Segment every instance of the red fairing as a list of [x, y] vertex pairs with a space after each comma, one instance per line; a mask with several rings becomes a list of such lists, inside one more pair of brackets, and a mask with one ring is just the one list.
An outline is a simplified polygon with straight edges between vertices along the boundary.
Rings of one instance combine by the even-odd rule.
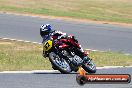
[[70, 46], [64, 43], [70, 42], [72, 45], [78, 47], [76, 48], [81, 48], [80, 45], [71, 38], [70, 37], [66, 39], [61, 39], [55, 43], [59, 45], [59, 48], [68, 48], [66, 47]]
[[61, 39], [59, 40], [54, 44], [58, 44], [59, 45], [63, 43], [67, 43], [68, 42], [67, 39]]
[[53, 40], [57, 39], [59, 37], [57, 36], [52, 36]]
[[64, 42], [65, 43], [69, 41], [66, 39], [61, 39], [60, 42]]
[[76, 43], [73, 39], [69, 38], [68, 37], [68, 42], [70, 42], [75, 46], [79, 48], [81, 48], [78, 43]]

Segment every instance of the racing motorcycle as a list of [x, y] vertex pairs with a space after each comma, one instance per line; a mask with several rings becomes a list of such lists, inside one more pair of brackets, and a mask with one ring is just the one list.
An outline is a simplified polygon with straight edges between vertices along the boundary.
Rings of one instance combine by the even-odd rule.
[[82, 54], [79, 49], [80, 46], [79, 45], [75, 40], [73, 37], [70, 37], [66, 39], [62, 38], [61, 38], [56, 41], [53, 40], [51, 36], [49, 36], [43, 44], [43, 52], [46, 56], [47, 58], [48, 56], [50, 63], [51, 61], [52, 67], [55, 70], [59, 70], [60, 72], [65, 74], [69, 73], [73, 71], [77, 72], [80, 65], [86, 72], [91, 73], [95, 73], [96, 71], [96, 67], [95, 65], [89, 57], [81, 58], [82, 56]]

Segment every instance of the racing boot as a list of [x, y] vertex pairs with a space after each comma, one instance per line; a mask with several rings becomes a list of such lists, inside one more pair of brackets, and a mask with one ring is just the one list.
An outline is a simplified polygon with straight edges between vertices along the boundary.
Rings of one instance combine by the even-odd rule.
[[86, 55], [83, 59], [83, 61], [84, 63], [89, 62], [92, 60], [93, 59], [91, 59], [87, 56]]
[[83, 55], [83, 62], [85, 62], [89, 61], [89, 63], [92, 59], [91, 60], [88, 56], [89, 53], [85, 51], [83, 53], [84, 57]]

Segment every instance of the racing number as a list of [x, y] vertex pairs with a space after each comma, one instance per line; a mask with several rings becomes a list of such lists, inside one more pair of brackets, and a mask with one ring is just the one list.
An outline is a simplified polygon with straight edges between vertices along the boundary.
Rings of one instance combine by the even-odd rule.
[[43, 47], [43, 50], [46, 51], [47, 51], [52, 48], [52, 42], [53, 41], [49, 40], [46, 42], [45, 43]]
[[45, 47], [46, 51], [48, 49], [50, 45], [49, 44], [48, 42], [47, 42], [44, 47]]

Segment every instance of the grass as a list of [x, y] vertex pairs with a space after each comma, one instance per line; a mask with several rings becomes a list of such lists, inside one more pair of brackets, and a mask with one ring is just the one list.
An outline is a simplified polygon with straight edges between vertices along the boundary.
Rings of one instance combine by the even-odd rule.
[[104, 21], [117, 22], [128, 23], [132, 23], [132, 4], [132, 0], [67, 0], [31, 0], [0, 0], [0, 11], [10, 11], [22, 13], [26, 13], [41, 14], [53, 16], [69, 17], [83, 19], [88, 19], [98, 21]]
[[[42, 54], [42, 45], [35, 44], [29, 43], [19, 42], [15, 41], [5, 40], [0, 39], [0, 71], [7, 71], [28, 70], [37, 70], [52, 69], [51, 66], [50, 62], [49, 62], [48, 58], [43, 58], [41, 54]], [[105, 52], [90, 52], [90, 57], [94, 59], [93, 60], [97, 66], [131, 66], [132, 64], [132, 55], [125, 55], [121, 53]]]
[[0, 71], [6, 70], [7, 71], [22, 70], [34, 70], [47, 69], [51, 69], [51, 67], [50, 63], [47, 58], [43, 58], [41, 54], [42, 52], [41, 48], [43, 48], [40, 45], [28, 43], [13, 41], [4, 40], [0, 40]]
[[98, 66], [132, 66], [132, 55], [124, 55], [123, 53], [119, 52], [109, 52], [111, 51], [107, 52], [99, 52], [95, 51], [97, 52], [92, 52], [91, 51], [90, 56], [96, 64]]

